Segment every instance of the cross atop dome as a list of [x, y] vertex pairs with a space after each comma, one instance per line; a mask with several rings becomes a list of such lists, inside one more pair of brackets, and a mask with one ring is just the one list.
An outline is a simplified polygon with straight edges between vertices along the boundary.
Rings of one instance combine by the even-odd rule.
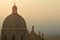
[[15, 4], [15, 0], [14, 1], [14, 6]]

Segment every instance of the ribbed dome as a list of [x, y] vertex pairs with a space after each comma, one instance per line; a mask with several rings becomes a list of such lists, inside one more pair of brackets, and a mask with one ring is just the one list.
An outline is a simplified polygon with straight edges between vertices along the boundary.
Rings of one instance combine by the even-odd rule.
[[16, 14], [13, 13], [7, 17], [6, 18], [3, 23], [3, 29], [6, 30], [26, 30], [26, 24], [24, 19], [22, 18], [24, 17], [22, 17], [16, 13]]

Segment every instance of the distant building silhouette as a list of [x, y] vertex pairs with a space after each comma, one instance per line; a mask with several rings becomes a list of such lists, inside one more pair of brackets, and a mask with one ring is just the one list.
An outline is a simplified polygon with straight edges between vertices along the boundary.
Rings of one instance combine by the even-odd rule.
[[42, 37], [39, 31], [39, 35], [36, 34], [34, 30], [34, 24], [32, 27], [32, 31], [29, 33], [27, 29], [26, 23], [23, 17], [18, 14], [17, 11], [17, 7], [14, 3], [14, 6], [12, 8], [12, 14], [11, 14], [7, 17], [6, 18], [3, 23], [2, 29], [1, 32], [1, 40], [46, 40], [44, 38], [44, 34], [42, 34]]

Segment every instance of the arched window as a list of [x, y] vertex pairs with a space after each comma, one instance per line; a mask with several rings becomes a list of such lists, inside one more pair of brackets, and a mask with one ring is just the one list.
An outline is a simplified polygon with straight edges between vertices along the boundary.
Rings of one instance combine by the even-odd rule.
[[1, 40], [6, 40], [6, 35], [2, 36], [1, 35]]
[[13, 40], [15, 40], [15, 36], [13, 34], [12, 39]]
[[6, 40], [6, 37], [2, 35], [1, 38], [1, 40]]
[[1, 36], [1, 40], [4, 40], [3, 37], [4, 36]]
[[4, 37], [4, 40], [6, 40], [6, 34]]
[[23, 40], [23, 35], [21, 35], [21, 40]]

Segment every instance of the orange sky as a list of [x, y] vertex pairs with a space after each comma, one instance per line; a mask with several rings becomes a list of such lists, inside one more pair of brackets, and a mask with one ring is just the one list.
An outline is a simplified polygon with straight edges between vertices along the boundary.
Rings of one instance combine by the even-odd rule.
[[[59, 27], [60, 29], [60, 0], [16, 0], [16, 4], [18, 8], [18, 13], [23, 16], [26, 21], [28, 29], [32, 30], [31, 29], [31, 26], [34, 25], [35, 25], [35, 31], [39, 32], [38, 31], [40, 30], [41, 32], [48, 33], [53, 33], [54, 31], [55, 34], [58, 33], [59, 35], [59, 29], [60, 31]], [[0, 0], [0, 21], [1, 25], [0, 23], [1, 26], [0, 27], [2, 27], [2, 23], [5, 18], [10, 14], [11, 14], [12, 10], [12, 5], [13, 7], [14, 0]], [[53, 30], [53, 31], [52, 31], [52, 30]]]

